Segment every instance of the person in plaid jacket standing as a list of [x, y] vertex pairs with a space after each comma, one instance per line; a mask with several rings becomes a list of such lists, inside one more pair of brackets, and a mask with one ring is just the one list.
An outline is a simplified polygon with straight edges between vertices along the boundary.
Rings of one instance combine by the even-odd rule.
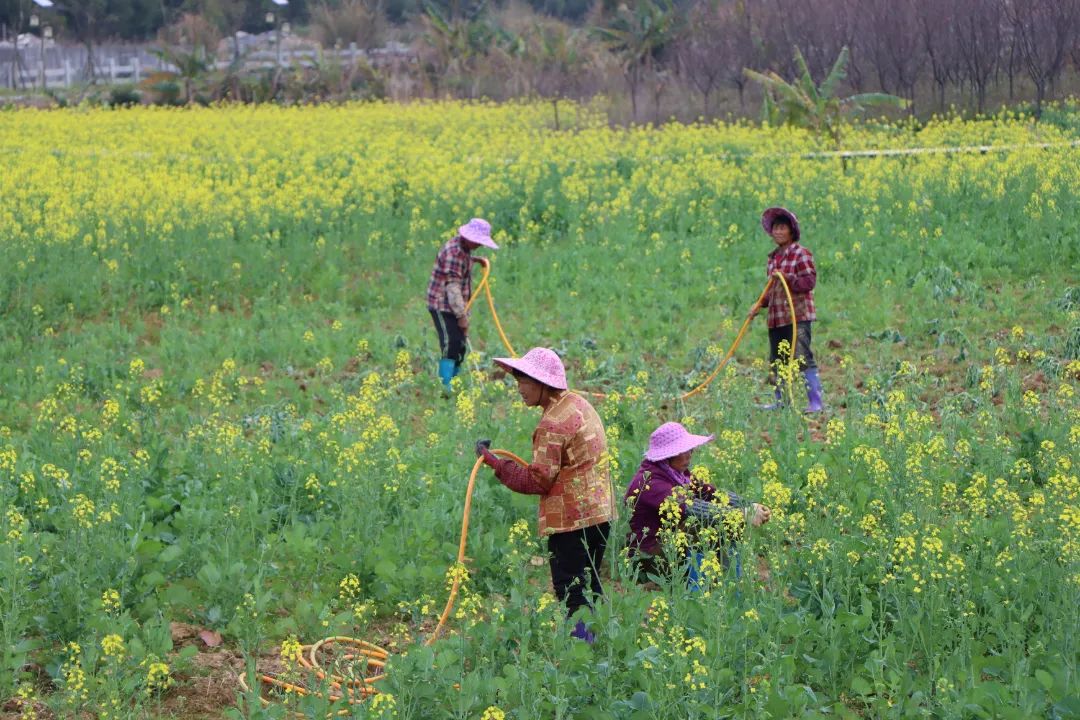
[[486, 220], [475, 218], [458, 229], [458, 233], [441, 247], [431, 274], [427, 291], [427, 305], [437, 332], [442, 356], [437, 373], [448, 391], [451, 381], [459, 372], [464, 359], [469, 317], [466, 307], [471, 297], [471, 265], [478, 260], [471, 257], [471, 252], [481, 246], [493, 249], [499, 249], [491, 237], [491, 226]]
[[[771, 278], [777, 271], [783, 275], [792, 294], [796, 317], [797, 331], [795, 357], [804, 378], [808, 400], [805, 412], [814, 413], [823, 411], [822, 389], [816, 362], [811, 348], [812, 324], [816, 319], [813, 291], [816, 285], [817, 274], [812, 253], [800, 244], [800, 230], [797, 218], [793, 212], [781, 207], [765, 209], [761, 221], [764, 231], [772, 237], [776, 247], [768, 256], [767, 275]], [[786, 362], [790, 355], [781, 356], [780, 347], [783, 342], [791, 343], [792, 324], [791, 311], [782, 283], [775, 282], [760, 305], [755, 307], [750, 316], [756, 315], [760, 307], [767, 307], [767, 321], [770, 349], [770, 363], [775, 399], [766, 409], [775, 409], [782, 406], [783, 398], [776, 366], [778, 360]]]

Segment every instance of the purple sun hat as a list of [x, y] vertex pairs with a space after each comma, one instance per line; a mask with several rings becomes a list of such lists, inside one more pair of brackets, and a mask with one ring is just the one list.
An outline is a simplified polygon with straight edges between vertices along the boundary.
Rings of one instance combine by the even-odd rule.
[[792, 230], [793, 241], [798, 242], [800, 237], [800, 230], [798, 220], [794, 213], [782, 207], [770, 207], [763, 212], [761, 220], [762, 227], [766, 233], [771, 235], [772, 227], [775, 220], [782, 217], [788, 220]]
[[530, 349], [522, 358], [495, 358], [494, 362], [505, 369], [518, 371], [543, 384], [556, 389], [564, 390], [568, 388], [564, 367], [558, 355], [551, 349], [540, 347]]
[[691, 434], [682, 424], [675, 422], [669, 422], [662, 425], [651, 434], [649, 441], [649, 446], [645, 454], [646, 459], [652, 461], [665, 460], [712, 441], [714, 437], [713, 435], [699, 435]]
[[461, 237], [469, 241], [491, 249], [498, 249], [498, 245], [491, 239], [491, 227], [490, 223], [483, 219], [477, 218], [473, 218], [466, 224], [459, 227], [458, 232]]

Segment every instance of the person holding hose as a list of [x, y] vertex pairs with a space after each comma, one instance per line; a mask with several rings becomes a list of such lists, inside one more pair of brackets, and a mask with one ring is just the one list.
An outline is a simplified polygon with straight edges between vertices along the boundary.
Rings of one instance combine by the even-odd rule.
[[661, 424], [651, 435], [644, 458], [624, 495], [624, 501], [631, 513], [629, 534], [627, 540], [628, 553], [638, 566], [640, 582], [648, 581], [648, 576], [668, 576], [679, 560], [668, 556], [661, 540], [663, 505], [670, 498], [675, 501], [674, 511], [678, 514], [678, 529], [685, 531], [692, 520], [698, 524], [723, 525], [723, 515], [733, 509], [742, 513], [743, 519], [755, 528], [771, 520], [771, 510], [764, 505], [746, 502], [733, 492], [718, 492], [714, 486], [699, 481], [692, 476], [690, 469], [694, 449], [711, 441], [715, 436], [692, 434], [678, 421]]
[[[552, 582], [557, 598], [567, 606], [568, 617], [583, 607], [592, 607], [591, 597], [601, 597], [603, 590], [598, 572], [604, 556], [611, 522], [616, 516], [609, 470], [606, 459], [607, 445], [605, 430], [598, 414], [587, 400], [568, 389], [564, 367], [558, 355], [549, 348], [536, 347], [520, 358], [496, 358], [495, 362], [515, 377], [520, 395], [526, 406], [541, 408], [541, 417], [533, 435], [533, 461], [525, 466], [492, 454], [483, 440], [476, 444], [476, 453], [493, 469], [498, 480], [513, 492], [539, 496], [539, 533], [548, 538], [549, 562]], [[580, 618], [570, 634], [591, 643], [596, 638]]]
[[465, 356], [469, 314], [466, 308], [471, 296], [471, 264], [480, 260], [471, 257], [471, 252], [481, 246], [493, 249], [499, 249], [491, 237], [491, 226], [486, 220], [475, 218], [458, 228], [458, 233], [443, 245], [439, 251], [431, 274], [427, 291], [427, 305], [437, 331], [441, 353], [438, 374], [445, 388], [449, 391], [451, 381], [459, 372]]
[[[770, 235], [776, 247], [767, 258], [767, 274], [770, 280], [777, 271], [783, 275], [793, 298], [797, 331], [794, 353], [805, 382], [808, 402], [805, 412], [814, 413], [823, 411], [822, 389], [816, 362], [811, 347], [811, 326], [816, 317], [813, 292], [816, 285], [817, 273], [812, 253], [800, 244], [800, 230], [797, 218], [794, 213], [782, 207], [772, 207], [764, 210], [761, 221], [764, 231]], [[783, 396], [777, 364], [789, 360], [792, 347], [781, 357], [780, 347], [782, 342], [791, 343], [793, 321], [787, 297], [782, 284], [778, 281], [772, 283], [764, 299], [750, 311], [753, 318], [763, 306], [768, 309], [767, 320], [770, 350], [770, 377], [774, 390], [774, 402], [762, 409], [777, 409], [783, 406]]]

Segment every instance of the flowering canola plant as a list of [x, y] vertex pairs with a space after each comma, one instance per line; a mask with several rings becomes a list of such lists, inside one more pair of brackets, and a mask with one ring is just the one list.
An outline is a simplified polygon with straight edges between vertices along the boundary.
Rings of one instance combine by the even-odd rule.
[[[167, 632], [170, 619], [218, 630], [230, 646], [293, 663], [301, 639], [374, 632], [392, 654], [382, 695], [360, 712], [387, 717], [580, 717], [591, 711], [664, 717], [1052, 715], [1076, 711], [1075, 609], [1080, 598], [1080, 292], [1072, 275], [1046, 272], [1078, 265], [1080, 174], [1077, 149], [859, 159], [809, 158], [816, 141], [799, 130], [736, 124], [611, 128], [596, 107], [579, 107], [572, 127], [557, 132], [544, 105], [372, 104], [337, 106], [0, 112], [0, 251], [5, 305], [0, 320], [0, 696], [29, 718], [45, 703], [58, 715], [144, 716], [192, 689], [190, 659]], [[469, 356], [452, 398], [443, 398], [434, 370], [438, 353], [423, 288], [438, 246], [471, 216], [487, 217], [495, 229], [493, 292], [514, 344], [555, 346], [564, 356], [572, 386], [600, 390], [616, 496], [621, 498], [653, 428], [670, 419], [718, 437], [695, 454], [695, 478], [771, 506], [773, 521], [755, 529], [737, 512], [685, 533], [674, 501], [663, 512], [677, 575], [643, 587], [623, 550], [628, 512], [614, 525], [603, 573], [608, 596], [588, 619], [599, 640], [589, 648], [574, 640], [550, 591], [533, 498], [513, 496], [482, 474], [473, 504], [466, 564], [453, 565], [462, 499], [477, 437], [526, 455], [537, 418], [490, 362], [502, 347], [483, 307], [473, 310]], [[795, 209], [819, 269], [815, 339], [829, 411], [820, 419], [750, 410], [768, 392], [765, 330], [756, 326], [725, 371], [700, 398], [664, 405], [706, 375], [765, 282], [760, 210], [776, 203]], [[935, 118], [924, 126], [869, 121], [844, 133], [853, 148], [1072, 142], [1070, 131], [1008, 114], [974, 121]], [[453, 576], [468, 581], [445, 640], [420, 648]], [[701, 552], [699, 593], [678, 577], [679, 558]], [[29, 667], [50, 668], [47, 685]]]

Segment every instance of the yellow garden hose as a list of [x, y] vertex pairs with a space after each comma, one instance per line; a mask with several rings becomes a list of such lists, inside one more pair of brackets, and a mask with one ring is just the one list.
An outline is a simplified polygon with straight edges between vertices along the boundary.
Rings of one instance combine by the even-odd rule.
[[[332, 702], [346, 700], [349, 705], [354, 705], [379, 692], [374, 684], [385, 678], [385, 666], [390, 654], [385, 649], [361, 639], [344, 636], [331, 636], [301, 647], [297, 666], [323, 688], [300, 684], [304, 680], [290, 681], [269, 673], [259, 673], [260, 701], [264, 706], [272, 702], [261, 694], [264, 687], [300, 697], [313, 695]], [[451, 573], [451, 584], [446, 604], [436, 626], [423, 644], [431, 645], [438, 639], [453, 609], [463, 574], [459, 570], [464, 564], [471, 505], [477, 473], [484, 460], [478, 457], [470, 474], [465, 497], [461, 532], [457, 557]], [[797, 338], [797, 325], [793, 296], [783, 275], [777, 271], [769, 280], [747, 317], [733, 343], [711, 374], [698, 386], [679, 397], [685, 400], [703, 391], [723, 369], [744, 337], [757, 310], [777, 279], [782, 284], [792, 316], [791, 362], [795, 361], [794, 354]], [[485, 269], [482, 278], [466, 307], [467, 311], [480, 292], [484, 292], [501, 340], [512, 357], [518, 357], [506, 336], [496, 312], [489, 282], [490, 262], [484, 258], [477, 258]], [[523, 466], [527, 464], [522, 458], [507, 450], [495, 449], [494, 454], [514, 461]], [[245, 676], [242, 672], [238, 677], [239, 686], [245, 693], [250, 692]], [[349, 715], [349, 709], [341, 709], [335, 715]], [[333, 663], [333, 670], [327, 669], [327, 663]], [[298, 713], [292, 713], [297, 717], [306, 717]]]
[[[490, 261], [486, 258], [475, 258], [485, 269], [482, 278], [466, 305], [466, 313], [471, 307], [473, 302], [483, 289], [496, 327], [504, 346], [513, 358], [518, 358], [517, 354], [511, 345], [503, 329], [495, 308], [489, 282], [490, 268]], [[581, 393], [600, 398], [607, 397], [604, 393], [585, 391], [575, 391]]]
[[511, 357], [519, 357], [510, 343], [502, 327], [496, 311], [489, 282], [489, 277], [491, 269], [491, 263], [487, 258], [479, 257], [475, 259], [483, 266], [483, 274], [480, 282], [477, 286], [466, 304], [466, 313], [470, 310], [474, 301], [479, 295], [482, 289], [486, 297], [496, 327], [501, 340]]
[[680, 396], [679, 400], [686, 400], [704, 390], [716, 377], [731, 358], [735, 350], [741, 342], [753, 319], [755, 311], [760, 309], [762, 302], [766, 297], [777, 278], [782, 285], [787, 298], [792, 320], [792, 333], [791, 346], [789, 354], [790, 362], [794, 362], [797, 337], [797, 323], [795, 307], [790, 289], [782, 273], [776, 271], [769, 279], [765, 287], [744, 322], [735, 340], [711, 374], [698, 386]]
[[[385, 666], [390, 654], [384, 649], [361, 639], [343, 636], [331, 636], [300, 648], [299, 667], [320, 684], [325, 683], [326, 691], [287, 680], [269, 673], [262, 673], [257, 676], [263, 688], [274, 688], [288, 695], [304, 696], [313, 695], [335, 703], [345, 698], [350, 706], [363, 702], [367, 697], [379, 693], [374, 684], [385, 678]], [[452, 611], [461, 582], [462, 573], [455, 570], [464, 564], [472, 497], [478, 472], [484, 460], [478, 456], [469, 477], [465, 498], [459, 546], [447, 602], [436, 626], [424, 644], [431, 645], [438, 639]], [[491, 453], [511, 460], [523, 466], [528, 464], [521, 458], [508, 450], [494, 449]], [[239, 686], [246, 694], [249, 690], [244, 673], [239, 673], [238, 679]], [[260, 701], [265, 706], [272, 702], [260, 692]], [[330, 672], [325, 664], [334, 661], [336, 671]], [[343, 709], [336, 715], [349, 715], [349, 710]], [[296, 712], [297, 717], [307, 717]]]

